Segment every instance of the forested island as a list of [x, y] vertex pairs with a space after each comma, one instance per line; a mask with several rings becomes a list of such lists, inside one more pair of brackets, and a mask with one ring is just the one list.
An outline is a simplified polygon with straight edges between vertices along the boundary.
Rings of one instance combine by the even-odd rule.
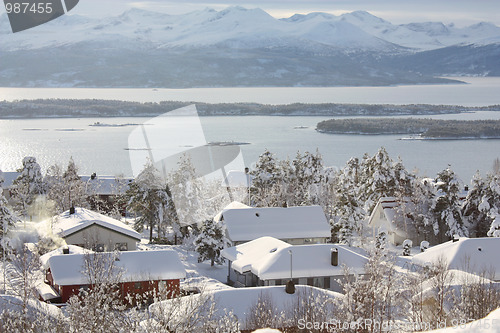
[[404, 134], [415, 135], [422, 139], [463, 139], [500, 138], [500, 120], [475, 120], [471, 121], [457, 120], [423, 119], [409, 118], [351, 118], [347, 119], [332, 119], [321, 122], [317, 124], [317, 131], [326, 133], [339, 134], [385, 135], [392, 134]]
[[481, 107], [468, 107], [452, 105], [429, 105], [423, 104], [397, 105], [375, 104], [371, 105], [363, 104], [336, 104], [332, 103], [314, 104], [308, 104], [298, 103], [282, 105], [274, 105], [251, 103], [221, 103], [215, 104], [191, 102], [167, 101], [156, 103], [151, 102], [145, 103], [125, 101], [89, 99], [35, 99], [37, 100], [0, 101], [0, 118], [35, 118], [70, 117], [153, 117], [184, 106], [195, 104], [200, 116], [244, 116], [251, 115], [274, 116], [364, 116], [425, 115], [457, 113], [479, 111], [500, 111], [500, 105], [496, 105]]

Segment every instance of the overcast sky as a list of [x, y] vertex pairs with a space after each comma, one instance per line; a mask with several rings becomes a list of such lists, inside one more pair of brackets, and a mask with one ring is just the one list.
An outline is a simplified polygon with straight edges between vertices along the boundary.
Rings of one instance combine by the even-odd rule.
[[78, 6], [73, 9], [72, 13], [100, 16], [114, 13], [118, 14], [130, 8], [135, 7], [172, 14], [180, 14], [209, 7], [219, 10], [235, 4], [248, 8], [261, 8], [273, 16], [280, 18], [290, 16], [296, 13], [307, 13], [319, 11], [331, 13], [336, 15], [357, 10], [365, 10], [394, 24], [417, 22], [438, 21], [446, 24], [454, 23], [458, 26], [465, 26], [483, 21], [492, 22], [500, 27], [500, 0], [283, 0], [215, 1], [189, 0], [185, 1], [179, 0], [170, 1], [164, 0], [149, 1], [131, 0], [80, 0]]

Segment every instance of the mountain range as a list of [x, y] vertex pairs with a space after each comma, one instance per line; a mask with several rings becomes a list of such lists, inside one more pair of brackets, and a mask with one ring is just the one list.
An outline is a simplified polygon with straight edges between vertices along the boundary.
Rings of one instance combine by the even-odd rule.
[[172, 88], [240, 86], [339, 86], [409, 84], [454, 82], [441, 77], [466, 75], [483, 76], [500, 76], [500, 27], [484, 22], [467, 27], [458, 27], [437, 22], [415, 23], [396, 25], [364, 11], [358, 11], [337, 16], [325, 13], [297, 14], [285, 19], [277, 19], [260, 9], [247, 9], [240, 7], [230, 7], [220, 11], [208, 9], [181, 15], [171, 15], [137, 9], [132, 9], [117, 16], [97, 18], [69, 14], [35, 28], [12, 34], [6, 14], [0, 15], [0, 86], [133, 87], [159, 87]]

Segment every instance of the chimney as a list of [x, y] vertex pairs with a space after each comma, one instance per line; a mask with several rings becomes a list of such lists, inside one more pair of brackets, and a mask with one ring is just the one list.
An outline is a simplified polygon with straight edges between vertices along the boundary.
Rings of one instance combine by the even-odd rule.
[[96, 179], [97, 176], [95, 172], [93, 174], [92, 172], [90, 179], [92, 180]]
[[73, 205], [71, 208], [70, 206], [69, 213], [70, 215], [75, 214], [75, 208]]
[[336, 248], [332, 248], [331, 251], [331, 265], [334, 266], [338, 266], [338, 249]]
[[69, 254], [69, 248], [68, 246], [64, 246], [62, 249], [62, 253], [65, 254]]

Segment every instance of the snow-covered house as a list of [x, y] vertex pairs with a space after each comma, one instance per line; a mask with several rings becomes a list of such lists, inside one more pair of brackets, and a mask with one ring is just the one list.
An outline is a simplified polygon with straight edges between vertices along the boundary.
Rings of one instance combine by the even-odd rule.
[[459, 270], [478, 275], [485, 274], [487, 278], [490, 278], [495, 281], [500, 281], [500, 261], [498, 257], [500, 249], [500, 238], [491, 237], [479, 238], [470, 238], [463, 237], [431, 247], [424, 252], [413, 256], [412, 261], [413, 264], [421, 267], [429, 266], [443, 260], [449, 269]]
[[70, 244], [93, 249], [100, 252], [117, 250], [124, 251], [135, 250], [141, 239], [141, 235], [127, 225], [117, 220], [99, 213], [83, 208], [74, 208], [74, 213], [71, 209], [45, 221], [40, 222], [39, 229], [47, 228], [64, 239], [68, 245]]
[[[230, 312], [238, 322], [240, 332], [254, 332], [250, 318], [252, 310], [259, 301], [272, 300], [272, 304], [274, 313], [292, 314], [295, 306], [308, 297], [312, 300], [329, 300], [324, 303], [324, 308], [317, 310], [323, 313], [332, 313], [334, 309], [334, 300], [343, 297], [338, 293], [308, 286], [297, 286], [294, 294], [286, 294], [284, 286], [275, 286], [271, 287], [239, 288], [229, 288], [221, 290], [211, 290], [201, 294], [196, 294], [172, 300], [157, 302], [149, 306], [149, 312], [152, 320], [160, 322], [165, 318], [166, 313], [173, 327], [182, 327], [182, 322], [190, 319], [186, 314], [194, 314], [198, 317], [204, 318], [203, 323], [209, 320], [219, 320]], [[206, 302], [210, 302], [210, 306], [204, 306]], [[282, 332], [273, 329], [272, 332]], [[279, 327], [285, 331], [286, 327]], [[196, 331], [193, 327], [191, 331]]]
[[412, 210], [414, 206], [411, 202], [406, 201], [402, 205], [400, 199], [392, 197], [382, 197], [378, 201], [369, 218], [368, 225], [372, 228], [372, 232], [374, 237], [381, 231], [386, 232], [388, 241], [394, 245], [401, 245], [405, 239], [411, 239], [415, 245], [424, 240], [427, 240], [423, 234], [419, 234], [413, 225], [405, 216], [405, 212]]
[[1, 185], [1, 189], [5, 198], [10, 199], [11, 197], [11, 188], [14, 181], [22, 173], [18, 172], [2, 172], [0, 169], [0, 176], [3, 180], [3, 181], [0, 185]]
[[291, 279], [297, 284], [314, 286], [339, 292], [343, 290], [342, 285], [338, 282], [344, 278], [343, 264], [347, 265], [352, 273], [364, 275], [364, 267], [368, 260], [366, 256], [360, 254], [361, 250], [337, 244], [292, 245], [272, 237], [263, 237], [258, 239], [223, 250], [221, 255], [229, 261], [228, 270], [228, 284], [238, 287], [246, 287], [284, 285]]
[[302, 206], [300, 207], [291, 207], [241, 208], [223, 210], [217, 217], [217, 221], [223, 221], [226, 227], [227, 238], [234, 245], [241, 244], [262, 237], [267, 236], [274, 237], [293, 245], [308, 244], [325, 243], [331, 234], [330, 226], [321, 207], [319, 206]]
[[[167, 250], [160, 250], [156, 251], [132, 251], [116, 253], [83, 253], [54, 255], [49, 257], [46, 264], [46, 281], [57, 293], [60, 297], [59, 301], [65, 304], [72, 295], [78, 295], [81, 289], [85, 290], [92, 287], [89, 283], [89, 277], [84, 271], [86, 260], [102, 260], [108, 265], [112, 262], [114, 275], [109, 277], [119, 286], [122, 300], [126, 299], [127, 295], [133, 296], [137, 294], [143, 295], [147, 292], [163, 290], [171, 296], [178, 294], [180, 290], [180, 280], [185, 278], [186, 274], [184, 267], [175, 251]], [[95, 258], [88, 259], [92, 256], [103, 256]]]
[[[117, 196], [125, 193], [128, 188], [129, 183], [133, 182], [133, 178], [119, 178], [115, 176], [98, 175], [94, 173], [89, 176], [84, 175], [80, 176], [85, 185], [88, 196], [97, 196], [99, 200], [98, 201], [90, 200], [93, 209], [98, 208], [105, 211], [109, 210], [109, 208], [113, 206]], [[120, 208], [122, 215], [125, 215], [125, 206]]]

